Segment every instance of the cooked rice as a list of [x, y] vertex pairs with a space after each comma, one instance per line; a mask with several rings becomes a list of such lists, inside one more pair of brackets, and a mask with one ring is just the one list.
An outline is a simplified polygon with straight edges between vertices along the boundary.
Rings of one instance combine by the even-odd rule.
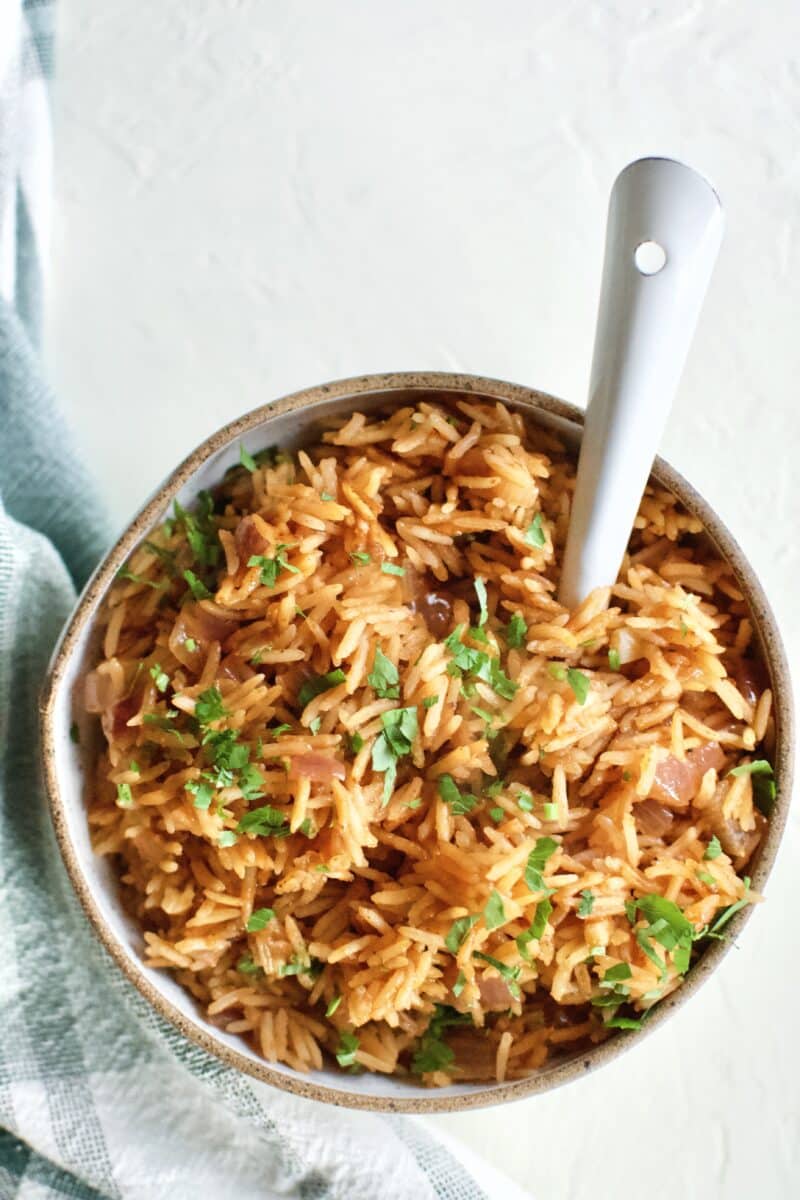
[[[384, 418], [355, 414], [323, 443], [291, 456], [267, 452], [232, 470], [192, 516], [178, 512], [137, 549], [107, 600], [102, 660], [87, 679], [87, 708], [101, 717], [106, 744], [97, 762], [89, 819], [96, 852], [116, 857], [125, 903], [141, 925], [146, 962], [173, 971], [215, 1025], [243, 1036], [266, 1058], [302, 1070], [319, 1068], [328, 1052], [346, 1069], [413, 1075], [428, 1084], [527, 1077], [552, 1055], [573, 1053], [638, 1019], [678, 986], [704, 940], [688, 944], [730, 906], [755, 899], [743, 874], [764, 830], [770, 777], [731, 769], [766, 758], [774, 738], [770, 695], [753, 641], [752, 623], [732, 570], [713, 552], [697, 519], [658, 486], [647, 489], [619, 581], [569, 612], [554, 598], [574, 479], [574, 461], [553, 438], [501, 405], [464, 400], [451, 407], [425, 398]], [[410, 752], [396, 757], [397, 781], [387, 783], [383, 714], [408, 709]], [[399, 684], [375, 680], [377, 648], [399, 671]], [[338, 669], [341, 673], [300, 707], [299, 688]], [[486, 583], [486, 620], [481, 621], [478, 579]]]

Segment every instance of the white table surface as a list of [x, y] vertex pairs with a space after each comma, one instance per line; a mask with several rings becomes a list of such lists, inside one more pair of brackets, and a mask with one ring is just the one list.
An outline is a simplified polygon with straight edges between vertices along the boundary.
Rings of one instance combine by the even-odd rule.
[[[698, 0], [665, 4], [447, 0], [398, 2], [221, 0], [68, 0], [60, 14], [60, 77], [56, 92], [57, 216], [48, 345], [51, 372], [96, 467], [113, 522], [119, 527], [177, 459], [217, 426], [259, 403], [314, 382], [371, 371], [422, 367], [490, 374], [528, 383], [582, 403], [587, 383], [608, 189], [622, 164], [647, 152], [681, 156], [713, 177], [727, 206], [727, 237], [665, 442], [664, 454], [708, 496], [741, 541], [773, 599], [792, 658], [800, 651], [800, 502], [798, 498], [800, 337], [800, 142], [800, 11], [794, 1]], [[800, 1184], [797, 1008], [799, 993], [797, 870], [800, 834], [796, 811], [763, 907], [719, 972], [689, 1006], [635, 1052], [564, 1090], [507, 1107], [439, 1118], [435, 1123], [510, 1174], [538, 1200], [785, 1198]]]

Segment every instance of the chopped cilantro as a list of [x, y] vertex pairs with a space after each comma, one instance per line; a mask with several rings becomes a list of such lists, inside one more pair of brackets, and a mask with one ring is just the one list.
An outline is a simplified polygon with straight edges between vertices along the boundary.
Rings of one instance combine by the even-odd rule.
[[253, 911], [246, 924], [246, 928], [247, 932], [258, 932], [263, 930], [269, 922], [275, 918], [275, 911], [271, 908], [265, 907]]
[[388, 710], [381, 715], [382, 732], [375, 741], [372, 748], [372, 764], [373, 770], [384, 772], [384, 785], [382, 803], [384, 807], [390, 800], [396, 778], [398, 758], [411, 753], [413, 741], [417, 734], [417, 711], [415, 707], [408, 707]]
[[163, 582], [153, 581], [147, 579], [140, 575], [133, 573], [127, 566], [123, 566], [116, 572], [116, 579], [121, 580], [126, 580], [158, 590], [167, 586]]
[[309, 974], [313, 976], [316, 972], [314, 962], [294, 956], [287, 962], [281, 965], [278, 973], [280, 977]]
[[595, 897], [590, 890], [585, 889], [581, 891], [581, 899], [577, 909], [577, 915], [582, 918], [588, 917], [593, 911]]
[[466, 978], [463, 971], [459, 970], [458, 974], [455, 981], [452, 986], [452, 990], [454, 997], [458, 998], [461, 994], [466, 984]]
[[711, 873], [703, 870], [698, 869], [695, 874], [697, 879], [710, 887], [717, 887], [717, 881]]
[[[241, 769], [249, 761], [250, 751], [248, 746], [238, 742], [238, 732], [234, 730], [209, 730], [204, 733], [202, 741], [207, 750], [210, 761], [214, 764], [218, 772], [232, 772]], [[232, 782], [232, 775], [224, 781], [219, 781], [218, 786], [229, 786]]]
[[324, 675], [315, 677], [306, 681], [299, 690], [297, 699], [299, 707], [303, 709], [317, 696], [332, 689], [345, 681], [346, 677], [344, 671], [338, 668]]
[[263, 969], [258, 965], [254, 961], [250, 954], [246, 954], [239, 959], [236, 966], [237, 971], [244, 974], [256, 974], [263, 973]]
[[490, 892], [483, 914], [487, 930], [492, 930], [504, 924], [506, 920], [505, 908], [502, 898], [495, 888]]
[[389, 562], [382, 562], [380, 568], [382, 573], [395, 576], [405, 576], [405, 568]]
[[312, 735], [316, 735], [319, 731], [321, 726], [322, 720], [322, 716], [318, 716], [309, 723], [309, 729]]
[[134, 803], [131, 787], [128, 783], [119, 783], [117, 786], [117, 805], [122, 808], [128, 808], [133, 807]]
[[281, 543], [275, 546], [273, 557], [261, 555], [252, 555], [248, 560], [247, 567], [260, 567], [260, 581], [263, 586], [270, 588], [275, 588], [280, 572], [285, 571], [300, 575], [300, 569], [286, 561], [285, 552], [293, 547], [297, 543], [285, 544]]
[[353, 1066], [356, 1062], [356, 1057], [359, 1046], [359, 1039], [353, 1032], [341, 1032], [339, 1044], [335, 1053], [336, 1058], [341, 1068]]
[[445, 1070], [451, 1066], [455, 1058], [454, 1052], [442, 1038], [443, 1031], [450, 1026], [468, 1025], [472, 1023], [470, 1014], [460, 1014], [448, 1006], [436, 1005], [432, 1018], [426, 1031], [419, 1040], [412, 1059], [411, 1068], [414, 1073], [420, 1075], [437, 1071]]
[[335, 497], [328, 492], [323, 490], [320, 495], [320, 499], [325, 502], [335, 502]]
[[771, 776], [773, 773], [773, 769], [770, 763], [766, 760], [755, 760], [750, 762], [744, 763], [739, 765], [728, 772], [728, 776], [738, 777], [746, 775], [758, 775]]
[[517, 981], [519, 977], [521, 970], [520, 966], [510, 966], [504, 963], [492, 956], [478, 951], [473, 951], [473, 957], [485, 962], [496, 969], [501, 976], [506, 982], [509, 991], [514, 998], [520, 999], [520, 989]]
[[445, 939], [446, 948], [453, 954], [457, 954], [473, 926], [480, 920], [480, 914], [474, 914], [455, 920], [452, 924]]
[[261, 664], [263, 657], [263, 648], [258, 648], [252, 655], [250, 659], [250, 663], [257, 666]]
[[490, 809], [489, 814], [491, 818], [495, 823], [499, 823], [505, 816], [505, 811], [502, 807], [498, 806]]
[[619, 673], [621, 665], [620, 654], [618, 650], [614, 648], [610, 648], [608, 652], [608, 662], [610, 670]]
[[438, 794], [441, 798], [450, 808], [454, 815], [466, 815], [479, 803], [478, 798], [472, 795], [461, 792], [450, 774], [442, 774], [437, 781]]
[[540, 548], [545, 545], [546, 539], [542, 524], [542, 517], [541, 513], [537, 513], [526, 531], [524, 538], [529, 545]]
[[310, 819], [307, 816], [301, 823], [298, 828], [298, 832], [308, 838], [312, 838], [317, 834]]
[[194, 638], [187, 637], [184, 642], [184, 647], [188, 652], [193, 653], [198, 649], [198, 644]]
[[251, 473], [257, 469], [257, 464], [254, 458], [246, 449], [243, 444], [240, 444], [240, 464], [244, 467]]
[[141, 769], [139, 765], [134, 759], [129, 762], [128, 770], [136, 774], [141, 774]]
[[287, 723], [282, 723], [267, 730], [274, 740], [277, 740], [282, 733], [293, 730], [291, 724]]
[[567, 669], [567, 681], [580, 705], [585, 704], [590, 688], [590, 678], [580, 671], [574, 668]]
[[264, 779], [254, 764], [248, 762], [240, 769], [237, 783], [244, 799], [249, 803], [263, 796]]
[[566, 681], [567, 677], [567, 668], [561, 663], [552, 662], [548, 664], [548, 674], [554, 679], [558, 681]]
[[236, 844], [238, 840], [236, 833], [231, 830], [223, 830], [218, 836], [217, 843], [220, 848], [228, 848]]
[[559, 847], [559, 843], [549, 836], [537, 839], [534, 848], [529, 855], [524, 875], [526, 884], [531, 892], [543, 891], [548, 895], [552, 894], [552, 889], [547, 888], [543, 878], [543, 871], [548, 860]]
[[194, 796], [193, 805], [196, 809], [206, 810], [210, 807], [214, 793], [213, 787], [207, 782], [195, 780], [188, 780], [185, 785], [185, 790], [189, 793]]
[[745, 896], [724, 909], [705, 933], [705, 936], [716, 938], [720, 937], [720, 931], [731, 919], [734, 915], [749, 903], [749, 891], [750, 881], [749, 877], [745, 877], [743, 881], [745, 888]]
[[527, 946], [531, 941], [540, 940], [547, 925], [548, 919], [554, 909], [550, 899], [546, 897], [537, 904], [536, 912], [528, 930], [516, 937], [516, 944], [521, 956], [527, 961], [531, 961]]
[[422, 705], [424, 709], [429, 709], [433, 707], [439, 700], [439, 695], [434, 695], [423, 698]]
[[527, 637], [528, 630], [526, 622], [520, 613], [514, 613], [504, 631], [505, 640], [510, 648], [519, 648], [524, 645]]
[[348, 750], [354, 755], [358, 754], [364, 746], [364, 739], [360, 732], [356, 731], [348, 735]]
[[368, 565], [371, 561], [371, 556], [368, 552], [362, 551], [358, 551], [350, 553], [350, 558], [359, 565]]
[[399, 675], [397, 667], [386, 657], [378, 645], [375, 650], [372, 672], [368, 676], [368, 682], [379, 698], [386, 698], [397, 699], [399, 695]]
[[521, 810], [525, 812], [531, 812], [534, 806], [532, 797], [526, 793], [521, 793], [516, 796], [516, 803]]
[[630, 966], [627, 962], [622, 962], [610, 968], [604, 973], [603, 982], [616, 983], [632, 978], [632, 971]]
[[183, 526], [188, 544], [196, 562], [204, 566], [215, 566], [219, 560], [220, 548], [217, 531], [213, 518], [213, 499], [207, 491], [199, 493], [197, 513], [190, 513], [183, 509], [177, 500], [174, 502], [175, 520]]
[[480, 610], [479, 621], [479, 627], [485, 626], [488, 619], [487, 594], [485, 580], [480, 576], [475, 578], [474, 585], [476, 593], [478, 598]]
[[237, 833], [251, 833], [261, 836], [283, 837], [289, 834], [289, 826], [285, 823], [286, 813], [269, 805], [245, 813], [237, 825]]
[[343, 998], [341, 995], [335, 995], [330, 1001], [327, 1006], [325, 1013], [326, 1018], [332, 1017], [339, 1007]]
[[552, 802], [545, 802], [542, 807], [542, 817], [544, 821], [549, 822], [557, 820], [558, 814], [558, 805]]
[[722, 847], [718, 838], [715, 834], [711, 839], [703, 855], [704, 860], [710, 861], [716, 859], [722, 852]]
[[223, 704], [221, 692], [215, 687], [211, 687], [200, 694], [196, 701], [194, 714], [201, 725], [208, 725], [230, 714]]
[[188, 584], [194, 598], [197, 601], [210, 598], [212, 594], [203, 582], [192, 571], [187, 569], [183, 573], [183, 578]]
[[643, 1026], [643, 1019], [638, 1019], [616, 1015], [604, 1022], [606, 1028], [617, 1028], [625, 1030], [640, 1030]]
[[637, 943], [650, 960], [659, 967], [663, 977], [666, 971], [665, 962], [654, 949], [652, 942], [656, 942], [668, 951], [672, 951], [675, 969], [683, 975], [689, 967], [691, 948], [695, 935], [694, 927], [675, 903], [658, 894], [651, 894], [626, 903], [626, 913], [633, 924], [637, 909], [649, 924], [635, 931]]

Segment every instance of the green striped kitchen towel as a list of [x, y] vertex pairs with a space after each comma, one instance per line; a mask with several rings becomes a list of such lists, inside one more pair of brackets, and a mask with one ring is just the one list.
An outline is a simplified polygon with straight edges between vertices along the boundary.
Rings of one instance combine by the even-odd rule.
[[50, 205], [48, 95], [53, 8], [47, 0], [0, 0], [0, 752], [0, 1019], [0, 1199], [135, 1197], [144, 1200], [245, 1200], [268, 1197], [367, 1200], [472, 1200], [489, 1195], [511, 1200], [522, 1193], [464, 1150], [452, 1154], [416, 1120], [345, 1112], [275, 1091], [220, 1064], [162, 1021], [120, 974], [93, 936], [72, 893], [57, 851], [38, 775], [36, 700], [53, 642], [106, 539], [100, 505], [42, 378], [37, 349]]

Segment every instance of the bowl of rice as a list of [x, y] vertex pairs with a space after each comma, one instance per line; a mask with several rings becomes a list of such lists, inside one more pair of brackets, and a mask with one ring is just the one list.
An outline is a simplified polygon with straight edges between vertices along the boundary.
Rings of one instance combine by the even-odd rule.
[[709, 505], [666, 463], [656, 462], [617, 581], [570, 612], [555, 599], [582, 427], [578, 409], [531, 389], [477, 377], [426, 373], [373, 376], [313, 388], [254, 411], [212, 436], [179, 466], [129, 526], [88, 584], [56, 650], [41, 706], [45, 773], [60, 850], [88, 918], [122, 970], [165, 1019], [224, 1062], [289, 1091], [335, 1104], [398, 1111], [448, 1111], [514, 1099], [562, 1084], [607, 1061], [657, 1027], [715, 969], [761, 896], [783, 830], [790, 793], [792, 719], [787, 668], [775, 622], [753, 570]]

